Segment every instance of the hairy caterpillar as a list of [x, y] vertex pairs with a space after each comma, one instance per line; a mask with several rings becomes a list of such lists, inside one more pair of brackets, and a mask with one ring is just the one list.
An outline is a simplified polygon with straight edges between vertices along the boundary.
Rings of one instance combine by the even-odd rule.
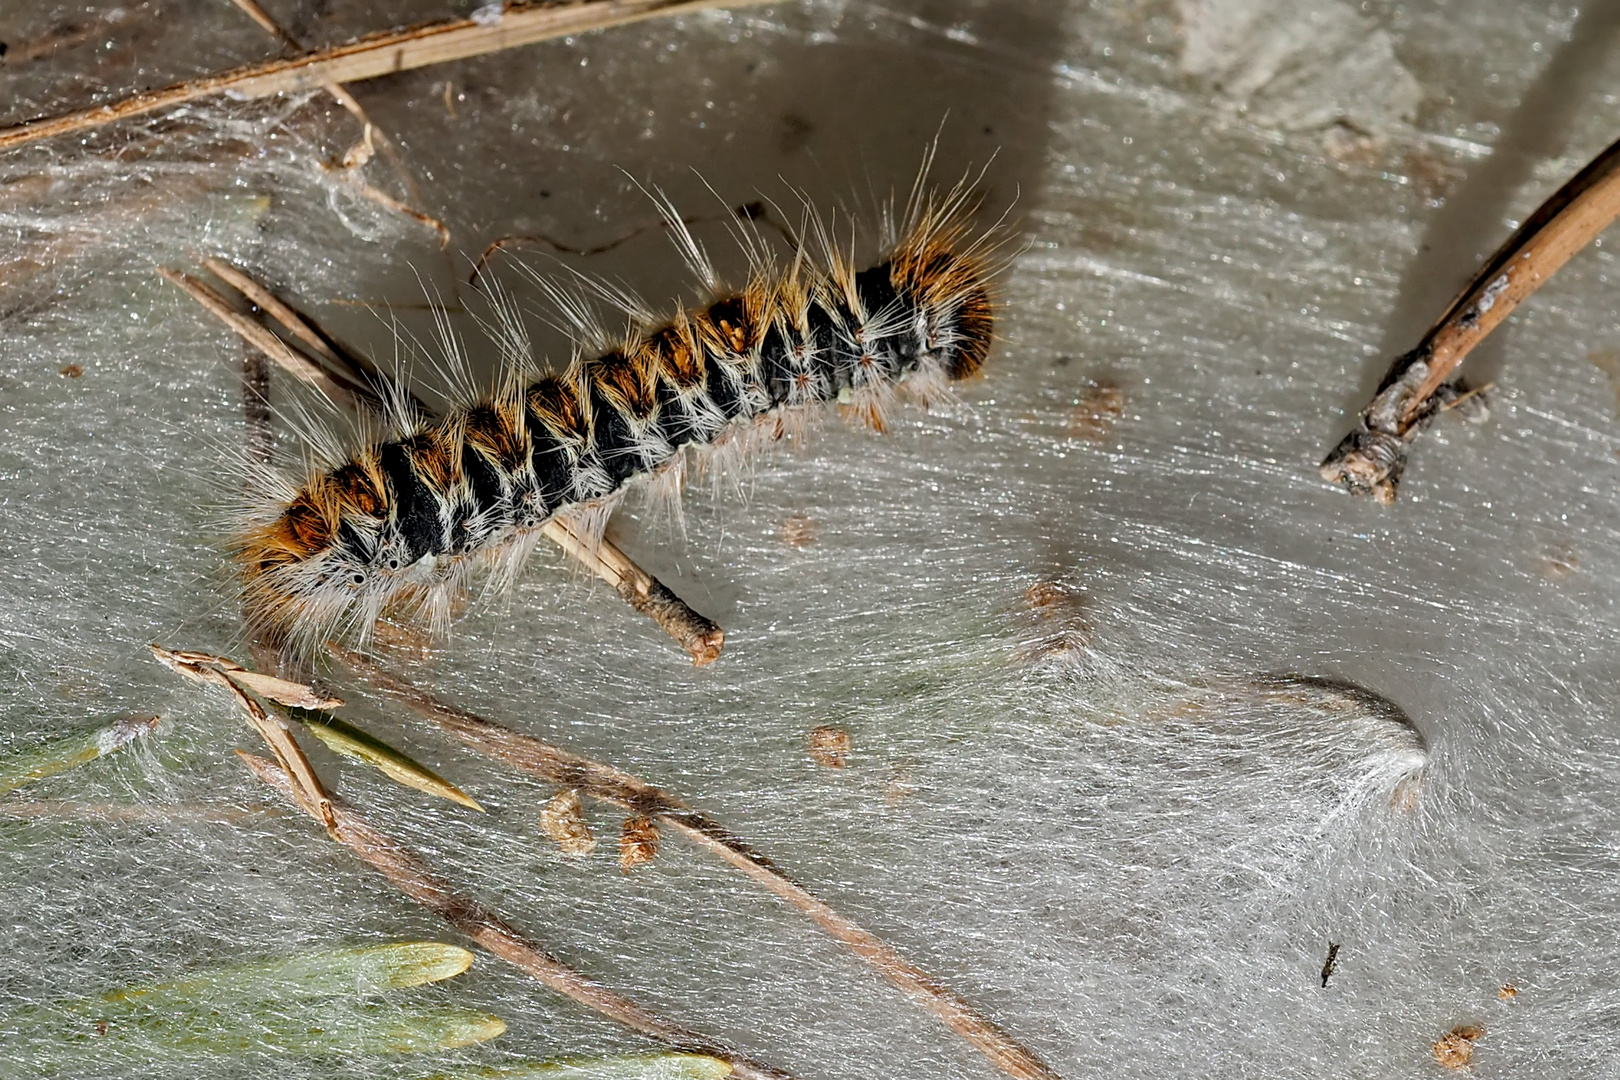
[[623, 292], [599, 284], [594, 291], [629, 314], [630, 330], [611, 341], [580, 300], [549, 290], [583, 341], [574, 361], [561, 375], [534, 375], [521, 332], [504, 334], [512, 368], [499, 391], [426, 423], [399, 408], [394, 433], [312, 464], [301, 482], [276, 481], [230, 543], [252, 630], [293, 656], [305, 655], [329, 637], [363, 636], [387, 611], [423, 616], [440, 632], [472, 574], [486, 571], [498, 582], [512, 580], [549, 519], [605, 505], [633, 478], [672, 469], [684, 448], [716, 446], [749, 431], [779, 438], [792, 411], [839, 401], [878, 427], [885, 404], [900, 391], [926, 401], [980, 369], [992, 344], [993, 306], [990, 290], [999, 230], [973, 235], [965, 184], [938, 198], [924, 194], [920, 180], [891, 235], [886, 259], [858, 272], [824, 225], [806, 216], [820, 253], [812, 259], [799, 244], [788, 267], [777, 267], [756, 235], [741, 237], [752, 264], [745, 289], [726, 293], [702, 249], [666, 205], [669, 224], [685, 259], [710, 291], [711, 301], [659, 321]]

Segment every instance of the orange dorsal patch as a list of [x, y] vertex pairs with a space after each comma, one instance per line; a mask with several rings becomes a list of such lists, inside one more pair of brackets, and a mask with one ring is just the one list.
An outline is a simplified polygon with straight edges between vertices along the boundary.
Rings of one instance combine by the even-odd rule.
[[703, 384], [706, 378], [706, 365], [691, 323], [683, 311], [670, 325], [659, 330], [649, 337], [637, 350], [645, 357], [650, 370], [667, 379], [679, 390], [684, 391]]
[[440, 424], [419, 433], [401, 442], [418, 478], [439, 492], [449, 491], [460, 479], [459, 441], [447, 425]]
[[692, 320], [696, 335], [703, 345], [720, 357], [737, 362], [747, 355], [757, 342], [756, 328], [745, 303], [739, 298], [728, 298], [712, 305], [704, 312], [694, 313]]
[[643, 422], [650, 418], [656, 405], [653, 380], [644, 354], [639, 351], [627, 352], [611, 352], [590, 362], [585, 368], [585, 377], [611, 406], [630, 419]]
[[511, 473], [520, 471], [527, 462], [529, 446], [523, 418], [516, 405], [508, 402], [481, 404], [470, 409], [463, 420], [462, 434], [468, 445], [477, 449], [504, 471]]
[[565, 442], [583, 444], [591, 437], [590, 425], [577, 394], [559, 378], [550, 375], [533, 384], [525, 396], [528, 413], [541, 423], [555, 437]]
[[350, 514], [371, 518], [386, 518], [388, 503], [385, 485], [373, 455], [365, 455], [340, 467], [324, 477], [325, 492], [339, 517]]

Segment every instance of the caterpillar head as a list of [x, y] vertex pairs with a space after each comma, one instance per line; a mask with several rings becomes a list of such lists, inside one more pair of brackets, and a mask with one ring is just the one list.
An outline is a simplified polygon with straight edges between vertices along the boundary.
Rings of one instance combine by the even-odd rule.
[[361, 633], [406, 590], [423, 583], [423, 559], [412, 565], [405, 539], [387, 519], [381, 479], [363, 460], [311, 479], [273, 520], [238, 534], [231, 546], [240, 574], [244, 615], [253, 630], [272, 645], [292, 655], [305, 657], [329, 637]]
[[959, 381], [977, 374], [986, 360], [994, 338], [994, 305], [988, 286], [989, 271], [981, 258], [943, 248], [926, 248], [921, 251], [900, 250], [893, 261], [891, 276], [897, 290], [916, 299], [918, 314], [918, 336], [926, 353], [940, 366], [948, 380]]

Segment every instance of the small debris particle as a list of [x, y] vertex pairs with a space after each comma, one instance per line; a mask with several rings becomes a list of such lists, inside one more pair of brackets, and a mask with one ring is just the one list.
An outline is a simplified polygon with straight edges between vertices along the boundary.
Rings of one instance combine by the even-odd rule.
[[63, 376], [72, 379], [79, 379], [84, 373], [84, 369], [81, 365], [75, 364], [68, 364], [61, 368], [59, 373]]
[[625, 819], [620, 833], [619, 844], [621, 869], [627, 873], [636, 867], [653, 861], [657, 853], [659, 837], [656, 822], [650, 817], [638, 816]]
[[1464, 174], [1464, 170], [1452, 162], [1446, 161], [1423, 152], [1414, 150], [1405, 156], [1403, 167], [1415, 194], [1427, 202], [1437, 202], [1444, 199]]
[[1187, 719], [1202, 719], [1217, 701], [1208, 695], [1187, 698], [1173, 704], [1169, 704], [1150, 710], [1145, 717], [1148, 722], [1157, 723]]
[[1604, 349], [1590, 352], [1587, 355], [1590, 362], [1603, 371], [1615, 395], [1615, 414], [1620, 417], [1620, 349]]
[[1119, 387], [1109, 383], [1100, 383], [1089, 388], [1082, 393], [1070, 413], [1067, 432], [1074, 438], [1095, 442], [1105, 442], [1110, 438], [1114, 425], [1124, 415], [1125, 403], [1124, 393]]
[[1516, 985], [1509, 983], [1501, 986], [1498, 991], [1498, 998], [1504, 1002], [1513, 1000], [1518, 996], [1519, 990]]
[[1570, 577], [1580, 567], [1580, 557], [1569, 540], [1561, 540], [1550, 545], [1542, 554], [1540, 561], [1540, 568], [1543, 576], [1552, 581], [1562, 581]]
[[104, 1020], [97, 1020], [94, 1026], [94, 1034], [98, 1037], [107, 1035], [109, 1028], [108, 1022]]
[[914, 767], [908, 762], [899, 762], [892, 767], [884, 793], [886, 803], [892, 806], [896, 806], [917, 793], [919, 786], [914, 775]]
[[539, 819], [540, 828], [544, 835], [556, 843], [565, 855], [584, 856], [594, 850], [598, 843], [592, 834], [584, 817], [582, 803], [577, 789], [568, 789], [557, 794], [542, 808]]
[[1409, 814], [1415, 811], [1418, 805], [1423, 785], [1423, 778], [1420, 771], [1404, 777], [1397, 783], [1391, 794], [1390, 807], [1397, 812]]
[[1019, 618], [1022, 639], [1018, 652], [1020, 659], [1030, 662], [1058, 656], [1077, 656], [1092, 644], [1093, 632], [1087, 615], [1088, 597], [1081, 589], [1056, 581], [1043, 580], [1030, 585], [1024, 593], [1025, 612]]
[[1321, 985], [1325, 988], [1328, 984], [1329, 979], [1336, 969], [1336, 959], [1341, 947], [1340, 943], [1329, 942], [1326, 959], [1321, 970]]
[[810, 757], [817, 764], [824, 767], [840, 769], [845, 767], [852, 748], [851, 735], [847, 730], [828, 725], [815, 727], [809, 734], [807, 749]]
[[[1440, 402], [1440, 411], [1454, 414], [1466, 424], [1481, 425], [1489, 421], [1492, 415], [1490, 393], [1496, 389], [1496, 383], [1492, 381], [1471, 388], [1463, 380], [1459, 379], [1437, 391], [1435, 398]], [[1505, 280], [1505, 276], [1498, 281]]]
[[1052, 581], [1040, 581], [1030, 586], [1025, 593], [1025, 600], [1031, 610], [1051, 616], [1056, 614], [1056, 610], [1067, 604], [1072, 600], [1074, 593], [1069, 587]]
[[815, 542], [817, 531], [816, 522], [809, 517], [795, 514], [784, 519], [780, 527], [780, 537], [783, 543], [791, 547], [802, 549]]
[[795, 154], [807, 146], [816, 130], [815, 124], [807, 118], [795, 112], [787, 112], [780, 118], [777, 136], [778, 146], [783, 156]]
[[1369, 168], [1379, 163], [1386, 142], [1385, 138], [1371, 135], [1340, 121], [1323, 134], [1322, 147], [1327, 157], [1340, 165]]
[[1452, 1029], [1433, 1044], [1432, 1051], [1438, 1063], [1444, 1067], [1451, 1069], [1462, 1069], [1470, 1066], [1476, 1042], [1486, 1034], [1486, 1029], [1478, 1025], [1463, 1025]]

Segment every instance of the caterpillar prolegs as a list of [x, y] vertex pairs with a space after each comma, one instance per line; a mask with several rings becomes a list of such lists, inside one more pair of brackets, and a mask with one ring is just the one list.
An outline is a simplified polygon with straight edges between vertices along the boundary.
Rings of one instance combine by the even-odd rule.
[[[620, 339], [592, 343], [561, 374], [533, 376], [520, 356], [499, 391], [426, 423], [401, 410], [393, 433], [311, 465], [304, 479], [275, 484], [231, 542], [251, 630], [292, 656], [305, 656], [329, 637], [364, 637], [380, 614], [423, 615], [442, 632], [455, 600], [477, 573], [508, 582], [532, 550], [547, 520], [601, 505], [637, 477], [669, 468], [686, 448], [715, 446], [750, 428], [780, 437], [790, 412], [839, 400], [878, 425], [883, 407], [898, 392], [927, 401], [980, 369], [992, 344], [994, 314], [990, 288], [999, 233], [973, 233], [960, 186], [941, 199], [914, 193], [885, 259], [859, 272], [824, 227], [811, 223], [820, 253], [812, 258], [800, 244], [786, 268], [775, 265], [756, 238], [743, 237], [752, 263], [746, 288], [724, 293], [702, 250], [671, 214], [670, 224], [684, 255], [711, 290], [711, 301], [656, 322], [641, 306], [610, 287], [596, 290], [631, 313], [630, 328]], [[584, 306], [553, 291], [584, 337], [597, 336]]]

